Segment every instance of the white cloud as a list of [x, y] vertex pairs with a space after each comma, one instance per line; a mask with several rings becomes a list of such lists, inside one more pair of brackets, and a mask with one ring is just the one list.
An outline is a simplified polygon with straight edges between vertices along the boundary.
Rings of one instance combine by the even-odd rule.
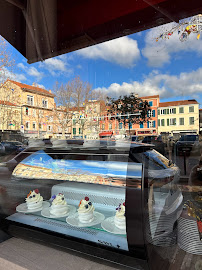
[[32, 67], [28, 69], [27, 72], [28, 75], [36, 77], [36, 80], [39, 81], [41, 80], [44, 75], [43, 73], [38, 71], [35, 67]]
[[48, 59], [41, 63], [39, 65], [40, 68], [44, 68], [48, 70], [51, 74], [51, 75], [55, 76], [57, 75], [58, 77], [58, 73], [65, 73], [66, 75], [70, 75], [73, 71], [72, 69], [68, 67], [68, 62], [67, 64], [66, 57], [64, 56], [61, 56], [57, 57]]
[[121, 66], [127, 67], [131, 67], [135, 65], [135, 63], [140, 57], [140, 52], [138, 46], [137, 41], [132, 39], [128, 37], [123, 37], [109, 41], [96, 45], [86, 48], [77, 51], [77, 54], [82, 56], [86, 58], [95, 59], [102, 59], [109, 62], [115, 63]]
[[177, 97], [186, 96], [196, 97], [202, 94], [202, 68], [189, 72], [183, 72], [178, 75], [162, 74], [155, 70], [148, 75], [142, 82], [136, 81], [129, 83], [123, 82], [121, 85], [116, 83], [111, 84], [108, 88], [104, 87], [97, 88], [93, 91], [100, 91], [109, 96], [113, 97], [117, 97], [121, 95], [133, 93], [137, 93], [141, 96], [154, 95], [159, 94], [161, 98]]
[[196, 34], [191, 33], [187, 41], [181, 42], [179, 39], [178, 31], [176, 31], [171, 35], [169, 39], [165, 40], [161, 39], [160, 38], [158, 42], [156, 42], [156, 38], [162, 33], [166, 33], [164, 32], [172, 29], [171, 28], [176, 24], [172, 23], [170, 23], [165, 25], [154, 28], [148, 31], [148, 32], [145, 37], [145, 48], [143, 48], [142, 52], [143, 56], [147, 58], [148, 60], [148, 65], [151, 66], [156, 67], [160, 67], [164, 65], [165, 63], [169, 63], [173, 55], [179, 57], [179, 52], [183, 51], [188, 53], [191, 52], [195, 52], [201, 55], [202, 53], [202, 39], [197, 40], [196, 35]]
[[44, 85], [42, 84], [38, 84], [37, 82], [36, 86], [43, 89], [46, 89]]
[[22, 69], [25, 70], [26, 68], [26, 67], [23, 63], [19, 63], [18, 62], [17, 67]]
[[10, 71], [6, 68], [5, 68], [1, 70], [0, 82], [4, 82], [7, 78], [8, 79], [14, 80], [19, 82], [24, 81], [28, 80], [27, 79], [25, 75], [20, 73], [14, 73]]
[[40, 81], [44, 76], [44, 73], [39, 71], [34, 67], [33, 66], [31, 67], [28, 66], [23, 64], [24, 63], [19, 63], [18, 62], [17, 67], [21, 69], [25, 72], [30, 76], [31, 76], [35, 77], [36, 81]]

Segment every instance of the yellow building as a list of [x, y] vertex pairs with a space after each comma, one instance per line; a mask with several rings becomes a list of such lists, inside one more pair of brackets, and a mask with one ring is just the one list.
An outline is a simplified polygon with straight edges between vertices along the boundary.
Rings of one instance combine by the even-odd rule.
[[20, 130], [21, 120], [21, 107], [14, 104], [10, 102], [0, 100], [0, 129], [3, 133], [5, 131], [16, 130]]
[[194, 99], [190, 100], [186, 100], [167, 102], [162, 102], [159, 104], [158, 113], [158, 132], [159, 134], [164, 133], [170, 133], [170, 135], [180, 134], [185, 133], [199, 133], [199, 106], [198, 102]]
[[48, 91], [33, 85], [32, 86], [14, 81], [8, 79], [0, 88], [0, 99], [6, 101], [10, 102], [15, 105], [21, 107], [21, 130], [26, 137], [41, 138], [47, 138], [53, 136], [53, 119], [54, 115], [53, 112], [55, 105], [54, 99], [55, 95], [51, 93], [51, 90]]

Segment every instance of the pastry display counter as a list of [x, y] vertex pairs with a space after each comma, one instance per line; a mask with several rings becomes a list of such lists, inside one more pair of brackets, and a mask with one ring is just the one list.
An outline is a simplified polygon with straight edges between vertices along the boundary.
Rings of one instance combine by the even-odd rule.
[[107, 259], [110, 253], [112, 261], [131, 266], [135, 265], [134, 258], [142, 270], [147, 268], [148, 253], [147, 245], [162, 246], [171, 245], [176, 242], [176, 222], [182, 212], [182, 195], [176, 184], [179, 177], [179, 169], [168, 161], [164, 156], [153, 150], [151, 145], [141, 144], [125, 144], [117, 146], [108, 146], [92, 147], [74, 146], [66, 148], [55, 147], [39, 148], [28, 148], [13, 159], [7, 165], [11, 174], [10, 180], [11, 185], [7, 188], [8, 198], [13, 204], [2, 219], [4, 228], [12, 235], [21, 236], [25, 235], [30, 238], [43, 240], [55, 244]]

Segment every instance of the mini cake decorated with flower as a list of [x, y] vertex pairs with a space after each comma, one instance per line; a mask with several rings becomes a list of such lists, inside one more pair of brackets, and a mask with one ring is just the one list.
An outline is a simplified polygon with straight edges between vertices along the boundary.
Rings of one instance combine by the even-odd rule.
[[94, 217], [94, 207], [90, 201], [88, 197], [85, 197], [85, 199], [81, 200], [79, 204], [78, 213], [78, 217], [80, 222], [83, 223], [88, 223], [93, 221]]
[[126, 228], [125, 212], [125, 201], [123, 204], [119, 204], [119, 205], [116, 209], [116, 214], [114, 218], [114, 222], [116, 227], [122, 230], [125, 230]]
[[27, 194], [26, 202], [28, 210], [34, 210], [42, 208], [43, 198], [40, 194], [38, 189], [36, 189], [34, 190], [29, 192], [28, 196]]
[[53, 195], [51, 199], [52, 200], [52, 204], [50, 208], [50, 214], [54, 215], [55, 216], [62, 216], [67, 214], [69, 210], [69, 208], [65, 199], [65, 198], [64, 194], [60, 193], [56, 195]]

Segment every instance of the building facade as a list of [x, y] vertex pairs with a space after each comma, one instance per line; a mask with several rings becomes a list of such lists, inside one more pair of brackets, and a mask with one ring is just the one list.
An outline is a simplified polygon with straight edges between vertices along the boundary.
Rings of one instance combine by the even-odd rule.
[[0, 87], [0, 96], [4, 96], [4, 100], [8, 102], [12, 102], [15, 106], [20, 107], [20, 129], [23, 134], [24, 132], [24, 137], [39, 138], [45, 138], [52, 137], [54, 132], [54, 108], [55, 104], [54, 99], [55, 95], [51, 93], [51, 92], [33, 85], [32, 86], [14, 81], [8, 80]]
[[125, 127], [122, 122], [115, 119], [111, 120], [111, 116], [108, 112], [109, 108], [102, 112], [102, 119], [100, 123], [100, 132], [104, 134], [104, 133], [111, 132], [115, 135], [125, 135], [130, 133], [130, 135], [142, 135], [140, 136], [149, 135], [155, 135], [158, 133], [157, 120], [157, 110], [159, 106], [159, 95], [153, 95], [155, 96], [151, 96], [139, 97], [144, 101], [148, 101], [148, 102], [150, 106], [150, 111], [148, 112], [148, 116], [149, 120], [143, 123], [137, 124], [127, 124]]
[[160, 134], [164, 133], [168, 133], [171, 135], [187, 133], [199, 133], [199, 106], [198, 102], [194, 99], [192, 100], [186, 100], [167, 102], [163, 102], [159, 104], [158, 113], [158, 133]]

